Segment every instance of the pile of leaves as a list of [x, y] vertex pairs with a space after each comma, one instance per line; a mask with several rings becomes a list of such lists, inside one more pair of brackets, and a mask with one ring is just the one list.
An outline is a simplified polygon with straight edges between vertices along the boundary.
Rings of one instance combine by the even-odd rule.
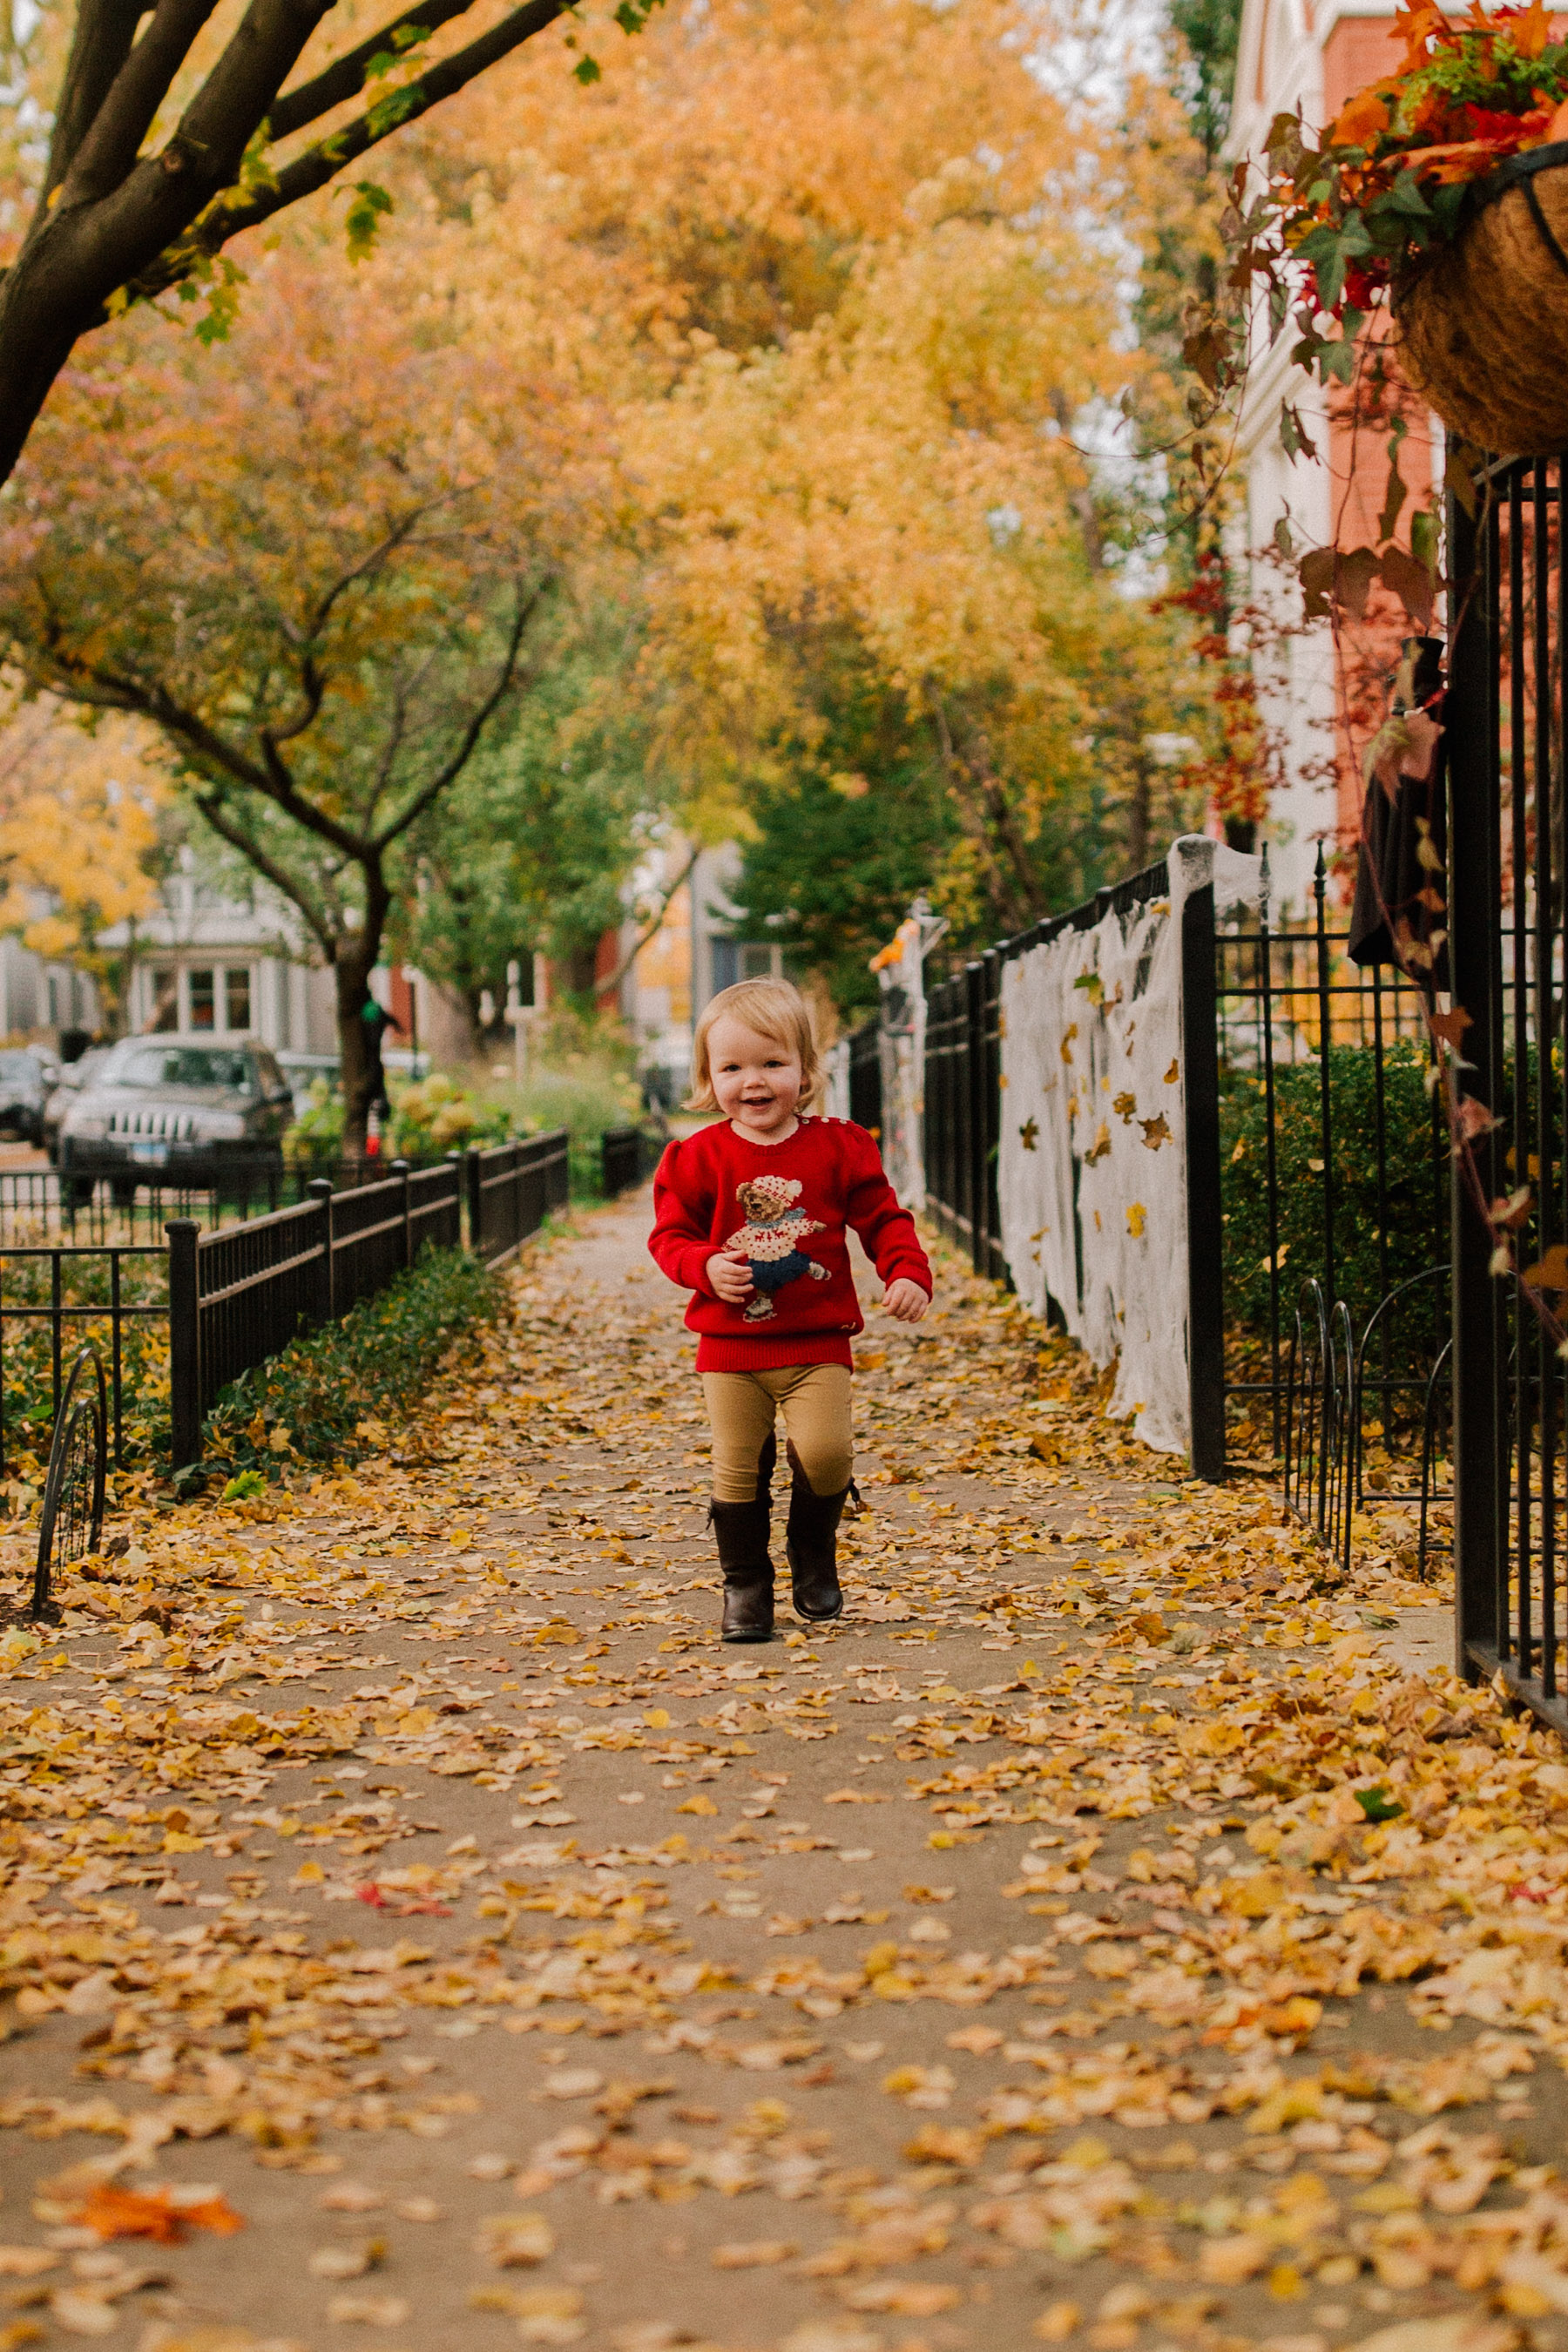
[[458, 1335], [495, 1319], [502, 1294], [494, 1274], [466, 1252], [426, 1249], [415, 1267], [372, 1298], [236, 1380], [221, 1395], [204, 1426], [204, 1461], [226, 1465], [237, 1495], [258, 1492], [265, 1479], [279, 1477], [301, 1462], [353, 1461], [386, 1440], [385, 1416], [400, 1414], [412, 1405]]
[[1458, 21], [1427, 0], [1418, 0], [1401, 16], [1406, 52], [1397, 72], [1352, 95], [1315, 146], [1298, 114], [1277, 117], [1267, 142], [1266, 185], [1254, 203], [1246, 203], [1247, 163], [1237, 173], [1227, 226], [1237, 254], [1233, 283], [1267, 291], [1276, 332], [1296, 305], [1296, 363], [1317, 371], [1321, 381], [1352, 382], [1358, 337], [1374, 306], [1430, 252], [1455, 240], [1465, 219], [1467, 190], [1509, 157], [1568, 137], [1568, 44], [1555, 39], [1542, 0], [1486, 15], [1478, 3]]
[[[847, 1528], [849, 1622], [736, 1658], [718, 1644], [691, 1359], [651, 1274], [540, 1250], [509, 1277], [516, 1312], [476, 1328], [413, 1444], [259, 1506], [129, 1515], [133, 1543], [68, 1588], [58, 1637], [16, 1633], [0, 1713], [0, 2019], [10, 2030], [0, 2121], [51, 2167], [6, 2224], [29, 2326], [100, 2334], [145, 2311], [144, 2352], [195, 2352], [178, 2312], [182, 2235], [245, 2232], [202, 2280], [240, 2286], [277, 2352], [355, 2324], [431, 2342], [450, 2285], [525, 2343], [851, 2352], [950, 2342], [951, 2312], [995, 2342], [1381, 2352], [1545, 2352], [1568, 2300], [1568, 2227], [1551, 2118], [1567, 2030], [1568, 1774], [1556, 1739], [1489, 1691], [1400, 1665], [1379, 1641], [1411, 1597], [1377, 1555], [1394, 1523], [1370, 1523], [1350, 1582], [1264, 1488], [1189, 1483], [1106, 1417], [1088, 1363], [943, 1251], [935, 1309], [916, 1333], [873, 1321], [858, 1349], [864, 1513]], [[676, 2224], [684, 2252], [639, 2274], [641, 2231]], [[242, 2157], [274, 2177], [250, 2194]]]

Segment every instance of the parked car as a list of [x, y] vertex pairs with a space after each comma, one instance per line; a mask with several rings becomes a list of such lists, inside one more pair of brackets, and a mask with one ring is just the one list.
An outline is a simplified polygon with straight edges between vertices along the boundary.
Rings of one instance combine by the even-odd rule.
[[88, 1049], [76, 1061], [63, 1064], [54, 1075], [43, 1108], [39, 1139], [52, 1162], [58, 1160], [59, 1133], [66, 1114], [95, 1071], [100, 1068], [113, 1048], [106, 1045]]
[[0, 1049], [0, 1130], [17, 1134], [37, 1144], [42, 1140], [45, 1105], [53, 1079], [55, 1065], [37, 1048]]
[[108, 1179], [116, 1201], [129, 1202], [142, 1183], [188, 1190], [250, 1190], [282, 1175], [281, 1139], [294, 1114], [289, 1087], [268, 1048], [248, 1040], [220, 1044], [208, 1036], [176, 1034], [122, 1040], [82, 1085], [61, 1121], [57, 1164], [66, 1205], [85, 1205], [99, 1180]]

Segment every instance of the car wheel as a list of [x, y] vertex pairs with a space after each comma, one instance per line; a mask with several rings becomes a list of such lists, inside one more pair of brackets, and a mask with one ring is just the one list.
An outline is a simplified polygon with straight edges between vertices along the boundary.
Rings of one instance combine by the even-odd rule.
[[133, 1207], [137, 1194], [137, 1185], [134, 1180], [116, 1179], [111, 1183], [111, 1197], [115, 1207], [122, 1210]]
[[74, 1211], [90, 1206], [94, 1190], [93, 1181], [88, 1178], [65, 1176], [60, 1179], [60, 1194], [62, 1204], [68, 1210]]

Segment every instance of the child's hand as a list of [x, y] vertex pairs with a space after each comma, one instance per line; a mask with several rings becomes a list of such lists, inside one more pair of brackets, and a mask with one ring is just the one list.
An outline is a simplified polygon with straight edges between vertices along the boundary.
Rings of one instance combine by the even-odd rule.
[[910, 1278], [900, 1278], [890, 1285], [884, 1293], [882, 1304], [885, 1312], [903, 1322], [915, 1323], [922, 1318], [930, 1303], [927, 1293]]
[[721, 1301], [734, 1305], [742, 1304], [753, 1289], [748, 1258], [737, 1250], [725, 1250], [713, 1254], [706, 1263], [707, 1277], [713, 1291]]

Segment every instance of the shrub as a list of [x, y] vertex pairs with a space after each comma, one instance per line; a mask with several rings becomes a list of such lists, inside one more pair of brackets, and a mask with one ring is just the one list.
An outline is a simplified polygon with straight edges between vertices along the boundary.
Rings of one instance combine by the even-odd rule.
[[571, 1139], [572, 1192], [578, 1199], [597, 1199], [601, 1187], [600, 1138], [605, 1130], [636, 1122], [641, 1116], [641, 1099], [635, 1079], [609, 1059], [571, 1055], [563, 1066], [541, 1067], [521, 1087], [496, 1081], [491, 1091], [523, 1133], [564, 1127]]
[[[1425, 1086], [1426, 1058], [1415, 1043], [1396, 1039], [1383, 1050], [1383, 1077], [1385, 1182], [1380, 1209], [1376, 1115], [1377, 1057], [1373, 1047], [1333, 1047], [1329, 1054], [1333, 1231], [1336, 1290], [1349, 1304], [1357, 1336], [1386, 1291], [1446, 1258], [1447, 1250], [1447, 1148]], [[1266, 1104], [1261, 1076], [1232, 1073], [1222, 1096], [1220, 1113], [1226, 1319], [1261, 1334], [1269, 1327], [1269, 1251]], [[1290, 1330], [1300, 1282], [1325, 1275], [1324, 1180], [1320, 1064], [1316, 1061], [1275, 1069], [1275, 1138], [1282, 1331]]]
[[228, 1470], [231, 1481], [248, 1473], [276, 1477], [293, 1465], [353, 1458], [385, 1443], [384, 1417], [406, 1412], [427, 1386], [447, 1349], [467, 1328], [496, 1318], [503, 1294], [500, 1277], [465, 1252], [427, 1248], [412, 1269], [342, 1318], [299, 1340], [231, 1384], [216, 1402], [204, 1428], [204, 1461]]
[[308, 1105], [286, 1132], [283, 1148], [286, 1163], [290, 1166], [305, 1166], [336, 1159], [342, 1155], [345, 1118], [343, 1098], [324, 1076], [318, 1076], [310, 1082]]
[[437, 1072], [399, 1090], [394, 1099], [390, 1138], [392, 1154], [414, 1160], [437, 1159], [449, 1151], [505, 1141], [513, 1131], [512, 1121], [504, 1104], [482, 1097], [449, 1073]]

